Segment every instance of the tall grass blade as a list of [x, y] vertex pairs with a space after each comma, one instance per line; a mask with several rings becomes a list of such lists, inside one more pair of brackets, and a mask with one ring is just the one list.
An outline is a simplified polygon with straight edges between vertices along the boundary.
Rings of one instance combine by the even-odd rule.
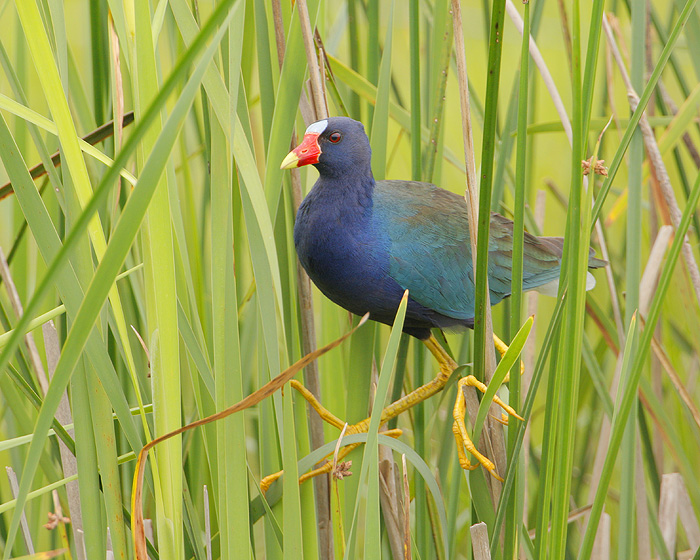
[[[381, 553], [379, 547], [380, 540], [377, 531], [380, 524], [379, 515], [378, 458], [378, 429], [396, 359], [400, 337], [405, 317], [408, 299], [408, 292], [406, 290], [400, 303], [381, 367], [379, 381], [375, 394], [367, 437], [366, 451], [363, 457], [359, 475], [360, 482], [367, 480], [365, 530], [366, 537], [364, 551], [366, 557], [379, 558]], [[355, 513], [349, 538], [349, 542], [345, 557], [353, 557], [356, 545], [356, 536], [358, 521], [357, 516], [360, 506], [360, 499], [362, 494], [358, 493], [355, 502]]]
[[[529, 96], [529, 83], [530, 3], [524, 3], [523, 27], [519, 76], [519, 87], [517, 101], [517, 134], [516, 165], [512, 263], [510, 332], [511, 341], [516, 335], [516, 328], [521, 323], [524, 235], [524, 217], [526, 188], [527, 143], [527, 131]], [[511, 556], [518, 547], [518, 531], [521, 526], [524, 506], [524, 496], [519, 491], [512, 494], [507, 512], [504, 552], [505, 557]], [[509, 470], [514, 469], [514, 486], [518, 489], [522, 475], [518, 466], [521, 462], [520, 457], [512, 454], [517, 438], [519, 426], [514, 422], [509, 424], [508, 431]], [[509, 388], [511, 406], [519, 410], [521, 400], [521, 374], [520, 369], [521, 361], [517, 360], [511, 370]]]
[[654, 330], [659, 317], [662, 305], [670, 284], [672, 273], [679, 256], [684, 237], [690, 224], [692, 216], [700, 198], [700, 173], [696, 180], [675, 236], [660, 278], [658, 288], [654, 295], [645, 327], [635, 353], [631, 358], [631, 368], [627, 383], [623, 390], [614, 419], [610, 439], [609, 452], [606, 457], [601, 477], [578, 558], [582, 560], [587, 560], [591, 554], [596, 530], [600, 519], [618, 450], [630, 412], [637, 395], [636, 388], [639, 382], [644, 363], [648, 355]]
[[[35, 434], [45, 434], [47, 430], [76, 363], [91, 331], [96, 316], [124, 260], [146, 211], [170, 151], [160, 146], [173, 143], [198, 86], [209, 59], [213, 56], [214, 48], [210, 47], [189, 82], [179, 101], [179, 105], [166, 124], [153, 151], [153, 156], [145, 165], [140, 178], [144, 188], [134, 190], [128, 202], [92, 281], [76, 315], [75, 323], [64, 346], [60, 360], [35, 427]], [[30, 445], [27, 462], [20, 486], [20, 491], [17, 497], [18, 505], [22, 505], [26, 497], [41, 450], [43, 438], [35, 438]], [[95, 210], [99, 199], [96, 194], [74, 227], [72, 237], [76, 239], [81, 229]], [[16, 330], [18, 337], [24, 327], [19, 325], [33, 314], [32, 305], [47, 287], [41, 287], [30, 303]], [[8, 531], [8, 542], [12, 541], [15, 537], [22, 508], [18, 506]], [[51, 264], [55, 269], [71, 247], [70, 236]], [[14, 347], [11, 340], [0, 356], [0, 364], [9, 358], [8, 354]], [[101, 185], [105, 192], [108, 185], [108, 174]], [[206, 36], [213, 30], [212, 26], [201, 33]], [[51, 276], [47, 275], [44, 284], [50, 282]], [[219, 41], [223, 33], [223, 27], [218, 34]], [[4, 558], [9, 558], [9, 547]], [[159, 95], [155, 101], [162, 103]]]

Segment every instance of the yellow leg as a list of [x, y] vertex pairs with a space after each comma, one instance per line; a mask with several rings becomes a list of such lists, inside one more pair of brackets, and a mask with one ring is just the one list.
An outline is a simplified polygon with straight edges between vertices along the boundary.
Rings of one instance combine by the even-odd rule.
[[343, 422], [324, 407], [321, 404], [311, 392], [298, 381], [294, 379], [290, 381], [290, 386], [299, 392], [304, 399], [311, 405], [320, 417], [328, 423], [340, 430], [344, 427], [345, 423]]
[[[494, 463], [478, 451], [468, 434], [464, 420], [466, 412], [466, 402], [463, 392], [463, 387], [468, 386], [474, 387], [483, 393], [487, 391], [487, 386], [472, 375], [459, 379], [458, 386], [458, 395], [453, 410], [453, 431], [456, 440], [460, 464], [464, 469], [473, 470], [477, 465], [472, 465], [468, 459], [467, 452], [471, 453], [483, 467], [499, 480], [503, 480], [496, 471]], [[454, 370], [456, 364], [432, 335], [425, 343], [440, 365], [441, 372]], [[509, 414], [523, 420], [513, 408], [503, 402], [498, 396], [494, 396], [493, 401], [500, 406]], [[503, 356], [509, 347], [494, 334], [494, 342], [499, 353]]]
[[[321, 474], [325, 474], [331, 472], [333, 465], [333, 461], [328, 461], [324, 465], [301, 476], [299, 480], [300, 484], [312, 478]], [[356, 443], [347, 446], [338, 452], [338, 461], [340, 461], [346, 457], [350, 452], [360, 446], [360, 443]], [[380, 432], [383, 435], [390, 437], [397, 438], [402, 435], [402, 430], [398, 429], [393, 429]]]
[[[502, 358], [509, 348], [494, 332], [493, 336], [494, 344], [496, 349], [499, 353]], [[521, 376], [524, 372], [524, 363], [520, 360], [520, 370]], [[503, 383], [508, 383], [510, 379], [510, 371], [505, 377]]]
[[[438, 360], [440, 367], [440, 372], [433, 380], [418, 388], [386, 407], [382, 412], [380, 424], [383, 424], [399, 415], [405, 411], [442, 390], [447, 382], [452, 372], [458, 366], [439, 344], [435, 338], [431, 336], [425, 343]], [[319, 415], [324, 420], [339, 429], [344, 428], [344, 423], [329, 411], [298, 381], [292, 380], [289, 384], [304, 397]], [[346, 435], [368, 432], [370, 417], [347, 428]], [[267, 476], [261, 480], [261, 490], [265, 493], [270, 485], [282, 475], [284, 471], [280, 471]], [[329, 472], [332, 466], [329, 462], [321, 467], [307, 474], [313, 476]], [[311, 476], [304, 475], [300, 481], [307, 480]]]
[[[299, 477], [299, 485], [316, 476], [329, 473], [333, 467], [333, 461], [329, 460], [321, 466]], [[270, 486], [284, 474], [283, 470], [264, 477], [261, 481], [260, 486], [263, 493], [266, 493]], [[338, 462], [343, 459], [353, 450], [359, 447], [360, 443], [356, 443], [345, 446], [338, 452]], [[402, 434], [402, 430], [398, 429], [392, 429], [380, 433], [389, 437], [397, 438]], [[333, 454], [330, 454], [325, 458], [328, 459]], [[346, 430], [346, 436], [348, 431], [351, 427]]]
[[[477, 467], [471, 464], [467, 457], [466, 452], [471, 453], [484, 468], [490, 472], [490, 474], [503, 483], [502, 477], [496, 472], [495, 464], [478, 451], [468, 434], [465, 423], [466, 401], [463, 392], [463, 387], [473, 387], [485, 394], [487, 386], [472, 375], [459, 379], [457, 397], [453, 411], [454, 424], [453, 425], [453, 433], [455, 434], [460, 464], [464, 469], [472, 470]], [[513, 408], [503, 402], [498, 396], [494, 396], [493, 401], [500, 406], [509, 414], [523, 420], [515, 411]]]
[[[432, 335], [424, 343], [439, 363], [439, 372], [434, 379], [401, 398], [383, 409], [380, 424], [383, 424], [442, 390], [457, 365]], [[469, 463], [465, 450], [471, 453], [495, 477], [500, 479], [493, 463], [478, 451], [467, 434], [464, 418], [466, 407], [462, 391], [462, 386], [472, 386], [483, 392], [488, 388], [471, 375], [459, 380], [459, 394], [453, 410], [455, 421], [453, 428], [457, 442], [460, 464], [465, 468], [476, 468]], [[324, 420], [342, 431], [344, 423], [329, 411], [298, 381], [292, 380], [289, 384], [301, 394]], [[370, 417], [347, 428], [346, 435], [368, 432]], [[330, 472], [333, 463], [328, 462], [319, 468], [300, 477], [300, 483], [314, 476]], [[263, 478], [261, 488], [264, 493], [273, 482], [283, 475], [283, 470]], [[496, 396], [493, 400], [502, 407], [507, 413], [520, 418], [515, 411]], [[508, 347], [498, 337], [494, 336], [496, 347], [502, 356]], [[399, 437], [401, 430], [391, 430], [383, 434]], [[342, 458], [358, 444], [354, 444], [342, 450]]]
[[453, 432], [455, 436], [460, 466], [466, 470], [472, 470], [476, 469], [478, 465], [472, 465], [466, 453], [468, 451], [493, 475], [498, 479], [502, 480], [500, 476], [496, 473], [495, 464], [479, 452], [468, 435], [464, 419], [466, 412], [466, 400], [462, 391], [464, 386], [469, 384], [466, 377], [459, 380], [458, 385], [458, 394], [453, 411]]

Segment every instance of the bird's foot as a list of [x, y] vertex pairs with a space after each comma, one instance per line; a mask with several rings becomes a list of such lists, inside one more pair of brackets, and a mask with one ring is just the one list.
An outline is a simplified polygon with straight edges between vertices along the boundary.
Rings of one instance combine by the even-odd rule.
[[[425, 343], [440, 365], [440, 371], [434, 379], [401, 398], [383, 409], [381, 417], [381, 425], [415, 405], [442, 390], [457, 365], [432, 335]], [[485, 394], [487, 387], [472, 375], [460, 379], [458, 397], [453, 410], [455, 420], [453, 428], [457, 442], [460, 465], [466, 469], [474, 469], [478, 465], [472, 465], [467, 457], [467, 452], [471, 453], [495, 478], [502, 480], [496, 471], [494, 463], [478, 451], [467, 433], [464, 420], [466, 405], [462, 388], [471, 385]], [[321, 404], [312, 393], [296, 380], [291, 380], [290, 385], [302, 395], [321, 418], [341, 431], [346, 424]], [[332, 472], [335, 464], [341, 460], [359, 444], [352, 444], [341, 449], [335, 461], [328, 461], [316, 469], [300, 476], [299, 483], [319, 475]], [[345, 435], [368, 432], [370, 419], [366, 419], [347, 428]], [[266, 476], [261, 481], [261, 488], [264, 494], [272, 483], [281, 477], [283, 471]], [[513, 408], [503, 402], [499, 397], [495, 396], [493, 400], [509, 414], [522, 420]], [[494, 342], [500, 354], [504, 355], [508, 348], [506, 344], [494, 335]], [[401, 430], [391, 430], [381, 433], [393, 437], [401, 436]], [[507, 423], [506, 415], [499, 421]]]
[[[463, 387], [473, 387], [486, 394], [487, 386], [472, 375], [461, 378], [458, 382], [458, 392], [456, 401], [453, 410], [453, 432], [455, 436], [460, 464], [463, 469], [471, 470], [475, 469], [477, 465], [472, 465], [467, 456], [467, 452], [471, 453], [480, 464], [495, 478], [502, 482], [503, 480], [496, 470], [495, 464], [485, 456], [479, 452], [468, 434], [465, 423], [466, 401], [463, 391]], [[494, 396], [493, 401], [500, 406], [509, 414], [521, 420], [523, 420], [512, 407], [503, 402], [498, 396]], [[507, 423], [507, 417], [503, 414], [506, 419], [505, 423]]]
[[[508, 345], [503, 341], [494, 333], [493, 338], [495, 347], [502, 359], [508, 349]], [[524, 364], [521, 360], [520, 365], [520, 374], [523, 375], [524, 371]], [[510, 379], [510, 371], [505, 377], [503, 383], [508, 383]]]
[[[324, 407], [309, 390], [296, 380], [291, 380], [290, 385], [304, 398], [323, 420], [341, 430], [347, 425]], [[319, 467], [299, 477], [300, 484], [316, 476], [329, 473], [335, 473], [338, 465], [352, 450], [358, 447], [359, 442], [342, 447], [336, 456], [329, 460], [332, 454], [326, 457], [326, 462]], [[361, 433], [367, 433], [371, 419], [367, 418], [361, 422], [348, 426], [345, 430], [345, 436]], [[261, 492], [266, 493], [270, 486], [283, 475], [284, 471], [279, 471], [263, 478], [260, 483]], [[402, 432], [399, 428], [382, 432], [382, 435], [398, 438]], [[336, 478], [340, 479], [350, 474], [346, 468], [341, 473], [340, 469]], [[392, 407], [388, 407], [382, 413], [382, 423], [386, 421], [386, 411]]]
[[269, 475], [260, 480], [260, 489], [263, 495], [267, 492], [270, 486], [284, 474], [284, 469], [277, 472]]
[[[319, 467], [299, 477], [299, 485], [311, 478], [334, 471], [343, 459], [354, 449], [361, 444], [352, 444], [345, 447], [339, 451], [337, 456], [331, 461], [327, 461]], [[265, 494], [272, 484], [280, 478], [284, 473], [284, 469], [263, 478], [260, 483], [260, 487], [263, 494]], [[352, 474], [344, 466], [343, 475], [336, 478], [341, 478]]]
[[[360, 443], [355, 443], [346, 446], [339, 450], [337, 457], [329, 455], [326, 458], [326, 462], [320, 466], [304, 474], [299, 477], [299, 484], [317, 476], [330, 473], [336, 479], [340, 480], [345, 477], [353, 475], [349, 470], [352, 461], [347, 463], [342, 461], [349, 453], [361, 445]], [[260, 489], [264, 495], [272, 484], [280, 478], [284, 473], [284, 469], [263, 478], [260, 483]], [[398, 429], [394, 429], [381, 432], [382, 435], [397, 438], [402, 434], [402, 430]], [[347, 427], [346, 436], [353, 429], [363, 423]], [[364, 432], [355, 430], [351, 433], [362, 433]]]

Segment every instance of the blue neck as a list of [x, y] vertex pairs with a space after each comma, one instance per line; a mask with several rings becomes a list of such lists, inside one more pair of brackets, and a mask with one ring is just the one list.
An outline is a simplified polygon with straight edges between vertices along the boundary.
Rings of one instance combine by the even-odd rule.
[[324, 212], [337, 213], [342, 217], [344, 221], [369, 217], [372, 207], [375, 182], [371, 174], [359, 180], [342, 180], [320, 176], [308, 197], [317, 202], [322, 202], [324, 206]]

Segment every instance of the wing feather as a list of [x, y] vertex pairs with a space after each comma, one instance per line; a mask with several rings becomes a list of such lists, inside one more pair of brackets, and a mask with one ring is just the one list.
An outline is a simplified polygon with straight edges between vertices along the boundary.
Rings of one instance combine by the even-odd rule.
[[[474, 316], [474, 285], [466, 202], [460, 196], [427, 183], [404, 181], [378, 181], [375, 187], [373, 216], [374, 227], [384, 229], [390, 240], [390, 275], [415, 301], [444, 315], [458, 319], [468, 319]], [[510, 294], [512, 270], [512, 250], [513, 222], [492, 212], [489, 248], [489, 285], [492, 306]], [[561, 245], [550, 240], [557, 238], [538, 238], [525, 232], [524, 289], [532, 289], [558, 278], [561, 258]]]

